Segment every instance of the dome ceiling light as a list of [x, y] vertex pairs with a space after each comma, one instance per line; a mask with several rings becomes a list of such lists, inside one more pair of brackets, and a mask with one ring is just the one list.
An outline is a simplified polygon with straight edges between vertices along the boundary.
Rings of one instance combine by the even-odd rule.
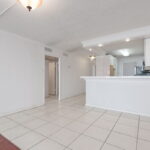
[[22, 5], [30, 11], [39, 7], [42, 5], [43, 0], [18, 0]]
[[94, 55], [90, 55], [89, 58], [91, 61], [92, 61], [96, 59], [96, 56]]

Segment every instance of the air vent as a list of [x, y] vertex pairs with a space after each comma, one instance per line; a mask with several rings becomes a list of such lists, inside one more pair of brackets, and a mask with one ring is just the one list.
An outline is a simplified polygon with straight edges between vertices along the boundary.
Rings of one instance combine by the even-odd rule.
[[53, 50], [47, 47], [45, 47], [45, 50], [49, 52], [52, 52]]

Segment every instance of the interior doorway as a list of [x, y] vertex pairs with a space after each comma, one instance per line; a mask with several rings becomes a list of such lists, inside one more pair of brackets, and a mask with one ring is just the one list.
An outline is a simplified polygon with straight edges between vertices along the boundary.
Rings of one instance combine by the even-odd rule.
[[46, 101], [54, 100], [58, 100], [59, 94], [59, 59], [56, 57], [49, 56], [45, 56], [45, 95]]

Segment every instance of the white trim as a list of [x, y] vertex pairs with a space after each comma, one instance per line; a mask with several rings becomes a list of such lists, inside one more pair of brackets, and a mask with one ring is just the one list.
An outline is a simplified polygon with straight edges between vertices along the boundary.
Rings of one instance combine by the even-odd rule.
[[34, 105], [30, 107], [24, 107], [14, 110], [10, 112], [6, 112], [2, 114], [0, 114], [0, 117], [6, 116], [11, 114], [20, 112], [30, 109], [34, 109], [43, 105], [45, 104], [43, 103], [39, 103], [41, 104]]
[[92, 80], [99, 79], [106, 79], [104, 80], [109, 79], [150, 79], [150, 76], [83, 76], [79, 78], [87, 80], [91, 80], [94, 79]]
[[150, 117], [150, 115], [148, 114], [142, 113], [138, 113], [130, 111], [125, 111], [118, 109], [114, 109], [107, 107], [109, 108], [103, 107], [99, 107], [95, 105], [85, 104], [85, 106], [97, 108], [108, 110], [116, 111], [117, 112], [122, 112], [120, 113], [124, 112], [122, 113], [128, 113], [132, 114], [145, 116]]

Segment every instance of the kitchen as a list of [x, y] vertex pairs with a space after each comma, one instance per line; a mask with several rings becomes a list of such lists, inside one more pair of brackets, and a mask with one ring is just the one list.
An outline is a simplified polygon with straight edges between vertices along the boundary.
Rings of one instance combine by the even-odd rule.
[[145, 66], [145, 61], [147, 64], [148, 58], [143, 54], [146, 54], [149, 48], [146, 48], [146, 46], [144, 46], [144, 41], [146, 44], [146, 40], [142, 39], [137, 39], [139, 40], [133, 40], [129, 42], [124, 43], [120, 42], [107, 45], [106, 46], [101, 48], [104, 52], [105, 51], [104, 55], [96, 56], [96, 59], [95, 59], [91, 61], [93, 68], [93, 76], [136, 76], [142, 76], [150, 75], [149, 70], [150, 69], [146, 64]]
[[149, 99], [150, 79], [150, 39], [148, 38], [146, 39], [141, 39], [125, 41], [126, 42], [115, 43], [101, 47], [104, 53], [103, 55], [98, 56], [94, 57], [94, 51], [93, 54], [92, 64], [93, 70], [93, 76], [85, 77], [80, 77], [86, 81], [86, 105], [91, 106], [118, 111], [126, 112], [130, 113], [143, 115], [150, 116], [150, 111], [149, 107], [150, 103]]

